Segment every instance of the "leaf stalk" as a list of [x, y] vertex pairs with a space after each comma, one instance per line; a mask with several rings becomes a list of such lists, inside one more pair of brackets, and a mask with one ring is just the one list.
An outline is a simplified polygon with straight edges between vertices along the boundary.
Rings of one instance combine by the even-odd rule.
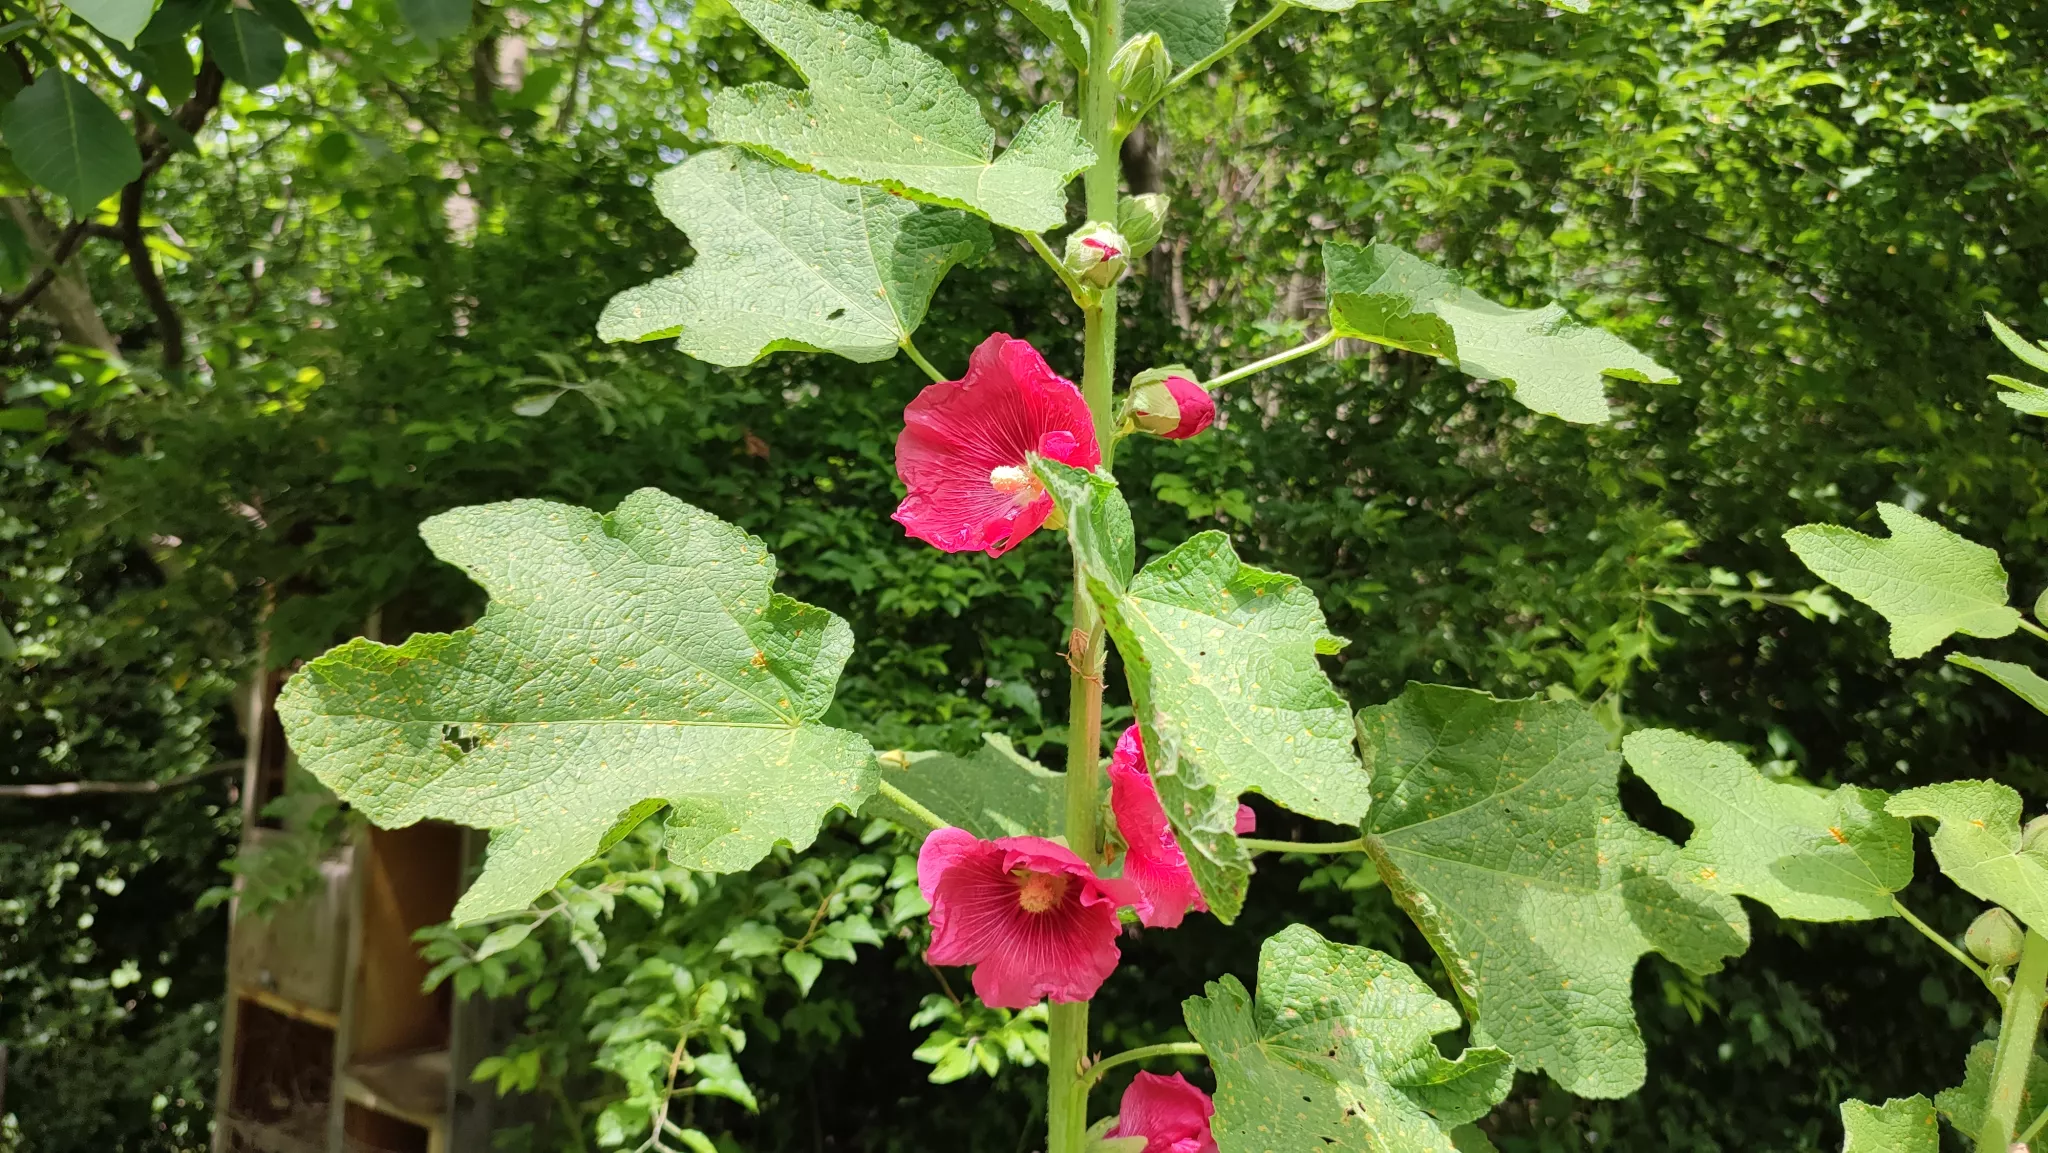
[[877, 781], [878, 793], [920, 820], [930, 825], [933, 830], [948, 827], [948, 823], [940, 818], [929, 809], [895, 786], [885, 781]]
[[1366, 851], [1363, 837], [1341, 842], [1294, 842], [1240, 837], [1237, 842], [1247, 850], [1253, 852], [1274, 852], [1320, 854], [1339, 854]]
[[1211, 391], [1326, 348], [1335, 343], [1339, 336], [1332, 330], [1311, 341], [1265, 358], [1245, 365], [1205, 381], [1204, 386]]
[[1204, 1056], [1206, 1050], [1198, 1043], [1190, 1041], [1157, 1044], [1129, 1050], [1098, 1061], [1088, 1067], [1082, 1078], [1082, 1092], [1087, 1092], [1112, 1069], [1121, 1065], [1162, 1056]]
[[898, 344], [915, 364], [926, 373], [933, 382], [943, 382], [950, 379], [934, 366], [916, 347], [910, 336], [906, 333]]
[[1994, 982], [1990, 973], [1950, 940], [1925, 923], [1894, 897], [1892, 903], [1895, 912], [1910, 925], [1971, 972], [1992, 994], [2002, 1007], [2007, 1003], [2007, 996]]

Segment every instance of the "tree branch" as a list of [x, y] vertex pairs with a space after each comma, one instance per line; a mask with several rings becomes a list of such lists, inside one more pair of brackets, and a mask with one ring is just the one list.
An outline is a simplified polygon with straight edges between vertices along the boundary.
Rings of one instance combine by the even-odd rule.
[[123, 187], [118, 228], [122, 245], [128, 257], [132, 276], [155, 316], [166, 369], [181, 372], [185, 363], [184, 331], [181, 317], [170, 299], [141, 228], [141, 215], [146, 184], [143, 178]]
[[197, 771], [163, 781], [110, 781], [80, 780], [24, 785], [0, 785], [0, 798], [43, 799], [84, 795], [138, 795], [168, 792], [218, 776], [242, 770], [244, 762], [237, 760], [219, 762]]

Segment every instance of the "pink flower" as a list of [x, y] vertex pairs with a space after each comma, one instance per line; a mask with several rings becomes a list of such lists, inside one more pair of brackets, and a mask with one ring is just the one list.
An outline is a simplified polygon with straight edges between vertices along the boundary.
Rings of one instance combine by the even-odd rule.
[[[1186, 857], [1171, 828], [1147, 765], [1139, 728], [1133, 724], [1119, 737], [1108, 772], [1111, 786], [1111, 805], [1118, 830], [1127, 847], [1122, 874], [1114, 891], [1137, 910], [1141, 923], [1149, 927], [1177, 928], [1189, 908], [1205, 912], [1208, 908], [1193, 878]], [[1254, 830], [1255, 818], [1250, 807], [1239, 805], [1234, 829], [1239, 835]]]
[[1217, 1153], [1210, 1120], [1216, 1110], [1209, 1096], [1177, 1074], [1167, 1077], [1140, 1071], [1126, 1091], [1120, 1103], [1116, 1125], [1106, 1132], [1105, 1137], [1146, 1137], [1143, 1153]]
[[1176, 365], [1168, 368], [1148, 370], [1134, 379], [1130, 399], [1129, 417], [1131, 424], [1140, 430], [1170, 439], [1188, 439], [1207, 429], [1214, 422], [1216, 407], [1211, 394]]
[[947, 827], [931, 833], [919, 853], [919, 887], [931, 907], [932, 941], [925, 958], [933, 965], [974, 965], [973, 987], [983, 1002], [993, 1007], [1024, 1009], [1049, 996], [1056, 1002], [1089, 1000], [1114, 969], [1120, 956], [1115, 942], [1120, 930], [1117, 906], [1088, 865], [1068, 849], [1040, 837], [1012, 837], [986, 842], [961, 829]]
[[1101, 459], [1090, 411], [1076, 385], [1057, 375], [1031, 345], [1000, 333], [989, 336], [972, 354], [965, 378], [928, 385], [905, 410], [905, 427], [897, 443], [897, 472], [909, 490], [893, 517], [913, 536], [948, 552], [983, 551], [999, 557], [1041, 526], [1055, 506], [1031, 472], [1028, 458], [1033, 454], [1076, 467], [1093, 469]]

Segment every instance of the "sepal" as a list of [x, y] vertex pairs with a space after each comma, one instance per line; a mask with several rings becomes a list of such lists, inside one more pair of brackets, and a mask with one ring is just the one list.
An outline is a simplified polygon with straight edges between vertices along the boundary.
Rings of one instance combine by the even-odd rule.
[[1185, 366], [1173, 365], [1145, 371], [1135, 378], [1129, 395], [1124, 424], [1128, 430], [1145, 432], [1175, 440], [1189, 439], [1207, 429], [1214, 421], [1216, 409], [1213, 399]]
[[1112, 60], [1111, 69], [1113, 78], [1130, 115], [1140, 114], [1165, 90], [1173, 74], [1171, 56], [1165, 43], [1158, 32], [1149, 31], [1130, 37], [1119, 49]]
[[1118, 206], [1117, 229], [1127, 240], [1129, 259], [1135, 260], [1144, 256], [1157, 244], [1163, 233], [1163, 226], [1172, 201], [1167, 195], [1156, 193], [1147, 193], [1122, 199]]

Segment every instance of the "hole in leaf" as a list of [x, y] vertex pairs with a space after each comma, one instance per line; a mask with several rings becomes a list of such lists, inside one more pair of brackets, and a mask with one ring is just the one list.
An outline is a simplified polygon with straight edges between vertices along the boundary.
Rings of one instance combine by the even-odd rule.
[[466, 754], [478, 746], [481, 742], [480, 738], [467, 734], [466, 730], [467, 726], [456, 724], [442, 726], [442, 740], [462, 754]]
[[846, 312], [846, 308], [842, 306], [833, 310], [826, 318], [829, 321], [835, 321], [844, 316]]

